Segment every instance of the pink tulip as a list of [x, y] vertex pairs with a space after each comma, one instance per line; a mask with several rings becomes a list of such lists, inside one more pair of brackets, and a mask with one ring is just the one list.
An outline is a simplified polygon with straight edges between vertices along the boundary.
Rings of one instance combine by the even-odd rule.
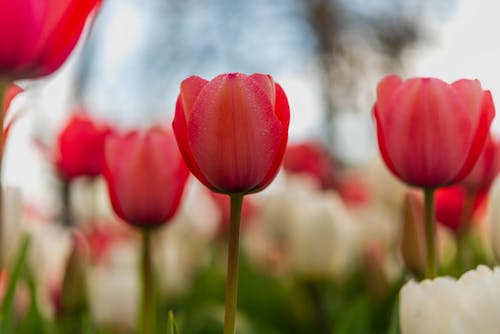
[[252, 193], [262, 190], [274, 179], [280, 167], [287, 143], [289, 119], [289, 108], [286, 96], [280, 85], [275, 83], [271, 76], [260, 74], [247, 75], [239, 73], [221, 74], [210, 81], [195, 76], [189, 77], [181, 83], [181, 90], [177, 101], [173, 127], [180, 150], [190, 170], [201, 182], [214, 191], [224, 193]]
[[386, 165], [395, 175], [410, 185], [428, 188], [434, 188], [459, 182], [471, 171], [480, 154], [489, 132], [490, 125], [495, 113], [491, 92], [483, 90], [478, 80], [469, 80], [463, 79], [450, 84], [434, 78], [414, 78], [404, 81], [394, 75], [389, 75], [380, 82], [377, 88], [377, 100], [373, 109], [376, 122], [379, 148]]
[[139, 227], [156, 227], [168, 221], [177, 211], [189, 172], [184, 163], [177, 147], [174, 136], [171, 132], [158, 128], [152, 128], [145, 133], [131, 132], [125, 135], [111, 135], [106, 141], [104, 172], [113, 209], [118, 216], [130, 224]]

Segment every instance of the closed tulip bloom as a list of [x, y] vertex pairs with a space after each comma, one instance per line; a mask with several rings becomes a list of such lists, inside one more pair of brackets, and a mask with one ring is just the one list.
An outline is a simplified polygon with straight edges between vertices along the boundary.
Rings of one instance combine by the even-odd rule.
[[99, 1], [94, 0], [0, 0], [0, 78], [11, 80], [26, 78], [33, 78], [47, 75], [59, 68], [66, 59], [79, 39], [89, 13], [95, 8]]
[[482, 152], [477, 161], [477, 162], [472, 170], [462, 182], [462, 183], [469, 192], [473, 193], [482, 191], [487, 192], [496, 176], [497, 176], [500, 170], [500, 143], [490, 135], [489, 135], [483, 148]]
[[104, 172], [113, 209], [118, 216], [130, 224], [139, 227], [156, 227], [168, 221], [177, 211], [189, 172], [178, 150], [174, 136], [171, 132], [158, 128], [153, 128], [143, 133], [133, 132], [123, 135], [112, 135], [106, 140]]
[[273, 180], [279, 169], [287, 143], [289, 119], [289, 108], [286, 96], [280, 85], [274, 82], [271, 76], [260, 74], [247, 75], [239, 73], [221, 74], [210, 81], [195, 76], [189, 77], [182, 82], [179, 96], [177, 101], [173, 127], [181, 153], [192, 173], [204, 184], [215, 192], [228, 193], [252, 193], [263, 189]]
[[104, 161], [104, 145], [106, 137], [112, 132], [111, 128], [106, 124], [97, 122], [90, 117], [87, 113], [81, 111], [72, 115], [59, 134], [57, 140], [57, 147], [55, 164], [58, 172], [61, 177], [68, 181], [79, 176], [86, 176], [93, 177], [101, 175]]
[[490, 125], [495, 113], [491, 92], [483, 90], [478, 80], [470, 80], [464, 79], [448, 84], [436, 78], [413, 78], [405, 81], [394, 75], [388, 75], [377, 86], [377, 100], [373, 109], [376, 122], [379, 148], [387, 167], [398, 177], [410, 185], [428, 188], [433, 188], [457, 183], [466, 177], [473, 167], [479, 156], [489, 132]]

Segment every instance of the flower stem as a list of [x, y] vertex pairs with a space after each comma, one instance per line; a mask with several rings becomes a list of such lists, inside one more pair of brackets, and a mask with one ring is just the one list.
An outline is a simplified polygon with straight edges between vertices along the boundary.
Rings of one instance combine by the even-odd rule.
[[155, 314], [156, 316], [154, 293], [154, 274], [151, 253], [151, 238], [152, 230], [145, 227], [142, 231], [142, 244], [140, 269], [141, 281], [141, 306], [138, 327], [138, 333], [143, 334], [153, 334], [155, 331]]
[[229, 234], [229, 247], [228, 252], [226, 292], [226, 299], [224, 325], [224, 334], [235, 334], [235, 320], [237, 305], [238, 269], [239, 245], [239, 240], [240, 222], [242, 203], [244, 194], [239, 193], [234, 194], [230, 194], [230, 202], [231, 218]]
[[3, 267], [4, 254], [3, 235], [3, 194], [2, 171], [2, 167], [4, 148], [3, 150], [4, 144], [3, 138], [4, 136], [4, 112], [7, 110], [3, 110], [5, 106], [4, 105], [4, 95], [8, 86], [8, 82], [6, 82], [0, 79], [0, 272]]
[[425, 210], [425, 225], [426, 247], [426, 273], [425, 277], [431, 279], [435, 278], [437, 275], [437, 269], [436, 244], [435, 237], [436, 233], [435, 216], [435, 207], [434, 200], [435, 188], [424, 188]]

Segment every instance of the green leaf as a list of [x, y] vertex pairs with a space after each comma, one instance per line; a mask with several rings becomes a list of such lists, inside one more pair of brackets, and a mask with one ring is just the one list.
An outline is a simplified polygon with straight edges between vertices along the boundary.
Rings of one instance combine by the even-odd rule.
[[179, 334], [177, 328], [174, 316], [172, 311], [169, 311], [168, 313], [167, 330], [167, 334]]
[[12, 324], [13, 316], [13, 307], [16, 288], [24, 266], [26, 261], [29, 245], [32, 237], [28, 234], [25, 234], [21, 240], [14, 264], [9, 273], [6, 292], [2, 303], [0, 313], [0, 328], [2, 329], [1, 333], [8, 333], [12, 330], [13, 322]]
[[389, 334], [400, 334], [401, 332], [400, 328], [399, 313], [399, 298], [396, 298], [394, 304], [394, 305], [391, 316], [389, 331]]

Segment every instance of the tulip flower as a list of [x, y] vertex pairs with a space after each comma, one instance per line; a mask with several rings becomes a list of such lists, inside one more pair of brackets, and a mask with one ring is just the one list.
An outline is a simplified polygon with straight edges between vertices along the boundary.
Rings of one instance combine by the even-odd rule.
[[239, 243], [239, 227], [243, 195], [260, 191], [270, 184], [278, 172], [287, 145], [289, 118], [289, 108], [286, 96], [280, 85], [276, 83], [270, 75], [257, 74], [249, 75], [238, 73], [221, 74], [210, 81], [195, 76], [189, 77], [181, 83], [180, 92], [176, 105], [173, 127], [180, 150], [189, 168], [196, 178], [213, 191], [229, 194], [231, 198], [231, 220], [228, 257], [228, 279], [226, 287], [226, 308], [224, 330], [225, 334], [234, 334], [237, 288], [237, 274]]
[[275, 177], [280, 166], [287, 143], [289, 119], [289, 109], [286, 96], [280, 85], [275, 83], [270, 75], [255, 74], [248, 76], [237, 72], [218, 76], [210, 81], [194, 76], [188, 78], [181, 83], [181, 92], [177, 101], [173, 126], [180, 150], [191, 172], [204, 184], [215, 192], [228, 193], [252, 193], [264, 189]]
[[106, 137], [113, 131], [107, 124], [98, 122], [82, 109], [78, 109], [72, 115], [63, 127], [57, 137], [55, 153], [50, 155], [54, 155], [54, 164], [58, 174], [62, 180], [61, 198], [62, 200], [62, 223], [70, 227], [74, 224], [74, 220], [70, 205], [71, 199], [70, 197], [71, 189], [74, 179], [81, 176], [85, 176], [94, 180], [95, 177], [101, 175], [104, 162], [104, 144]]
[[126, 222], [136, 227], [156, 227], [170, 220], [177, 211], [188, 175], [188, 171], [177, 148], [173, 134], [160, 128], [153, 128], [144, 133], [133, 132], [123, 135], [111, 135], [106, 142], [105, 152], [104, 175], [107, 182], [111, 203], [116, 214]]
[[400, 300], [399, 309], [401, 329], [401, 334], [439, 333], [444, 334], [464, 334], [473, 333], [492, 334], [497, 333], [500, 326], [500, 319], [498, 315], [500, 311], [500, 301], [498, 297], [500, 293], [500, 269], [496, 268], [492, 270], [482, 264], [477, 269], [468, 271], [457, 280], [447, 277], [439, 277], [433, 280], [428, 280], [418, 283], [412, 280], [405, 284], [400, 292]]
[[69, 55], [79, 39], [89, 14], [98, 4], [100, 0], [0, 0], [0, 81], [10, 81], [19, 79], [34, 78], [50, 74], [59, 68]]
[[138, 325], [138, 333], [151, 334], [155, 332], [155, 305], [153, 289], [154, 282], [151, 254], [151, 229], [160, 226], [170, 220], [177, 211], [189, 172], [178, 150], [173, 134], [157, 127], [143, 133], [131, 132], [125, 135], [111, 135], [107, 140], [105, 150], [104, 175], [107, 182], [110, 199], [115, 213], [126, 222], [142, 230], [142, 253], [141, 257], [142, 297], [141, 313]]
[[380, 81], [377, 88], [377, 99], [372, 110], [376, 121], [378, 142], [381, 154], [388, 168], [399, 178], [410, 185], [423, 188], [425, 192], [427, 261], [427, 277], [434, 277], [437, 269], [435, 250], [434, 191], [437, 187], [441, 187], [457, 183], [464, 179], [474, 166], [482, 150], [488, 135], [490, 126], [495, 113], [491, 92], [483, 90], [478, 80], [468, 80], [464, 79], [448, 84], [436, 78], [414, 78], [404, 81], [396, 75], [389, 75]]
[[103, 123], [101, 124], [94, 120], [85, 111], [78, 111], [71, 116], [57, 137], [57, 148], [55, 160], [55, 164], [59, 174], [64, 180], [69, 181], [76, 177], [81, 176], [95, 177], [102, 173], [104, 161], [104, 143], [106, 138], [112, 131], [108, 125]]
[[329, 189], [334, 187], [336, 182], [335, 177], [335, 163], [333, 158], [322, 144], [318, 142], [305, 142], [303, 143], [294, 144], [287, 147], [283, 161], [283, 166], [286, 171], [292, 173], [302, 173], [310, 175], [315, 178], [323, 189]]

